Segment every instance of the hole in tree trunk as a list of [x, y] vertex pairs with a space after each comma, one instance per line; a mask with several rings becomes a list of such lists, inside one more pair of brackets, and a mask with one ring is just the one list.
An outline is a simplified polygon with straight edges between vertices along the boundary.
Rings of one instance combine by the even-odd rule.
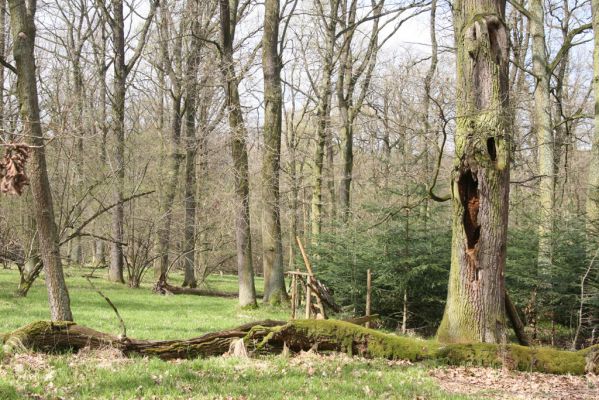
[[461, 202], [464, 208], [463, 224], [467, 240], [468, 249], [473, 249], [478, 242], [480, 235], [480, 226], [478, 222], [478, 215], [480, 199], [479, 200], [478, 183], [471, 170], [466, 170], [461, 176], [458, 182], [459, 193]]
[[487, 147], [488, 153], [492, 161], [496, 161], [497, 154], [496, 153], [496, 148], [495, 141], [494, 137], [491, 137], [487, 139]]

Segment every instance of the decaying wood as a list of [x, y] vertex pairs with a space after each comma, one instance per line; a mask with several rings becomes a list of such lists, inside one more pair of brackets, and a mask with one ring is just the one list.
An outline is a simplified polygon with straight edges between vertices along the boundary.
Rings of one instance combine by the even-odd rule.
[[[359, 317], [353, 318], [344, 319], [345, 322], [347, 322], [358, 325], [363, 325], [367, 324], [372, 321], [379, 319], [380, 315], [378, 314], [374, 314], [370, 315], [367, 315]], [[370, 326], [366, 325], [367, 329]]]
[[505, 294], [505, 303], [506, 313], [515, 333], [519, 343], [524, 346], [529, 346], [530, 344], [527, 336], [524, 330], [524, 325], [519, 317], [518, 312], [507, 292]]
[[599, 365], [596, 361], [599, 350], [599, 345], [575, 352], [558, 350], [550, 348], [533, 348], [516, 345], [497, 345], [488, 343], [444, 345], [434, 341], [398, 336], [359, 326], [346, 321], [326, 320], [313, 320], [277, 321], [267, 320], [246, 324], [232, 329], [210, 333], [192, 339], [155, 341], [132, 339], [100, 332], [71, 322], [60, 322], [38, 321], [0, 337], [7, 353], [25, 349], [49, 353], [65, 351], [77, 351], [85, 347], [100, 348], [112, 347], [119, 350], [125, 355], [155, 356], [165, 360], [181, 358], [185, 359], [216, 356], [228, 354], [232, 348], [241, 347], [240, 339], [249, 355], [256, 354], [306, 351], [310, 350], [340, 352], [369, 358], [402, 359], [413, 361], [435, 360], [452, 365], [474, 364], [488, 366], [501, 366], [505, 368], [561, 374], [582, 374], [586, 372], [599, 373]]
[[[184, 359], [215, 356], [219, 356], [228, 352], [232, 342], [246, 336], [254, 327], [259, 325], [267, 329], [272, 326], [277, 326], [285, 322], [267, 320], [244, 325], [228, 330], [211, 333], [195, 338], [184, 340], [166, 340], [160, 341], [132, 339], [100, 332], [71, 322], [59, 322], [39, 321], [21, 328], [5, 336], [3, 340], [5, 350], [28, 349], [48, 353], [67, 351], [77, 351], [86, 347], [93, 348], [103, 348], [110, 347], [120, 350], [126, 355], [155, 356], [165, 360], [179, 358]], [[260, 335], [256, 332], [255, 339], [261, 339]]]

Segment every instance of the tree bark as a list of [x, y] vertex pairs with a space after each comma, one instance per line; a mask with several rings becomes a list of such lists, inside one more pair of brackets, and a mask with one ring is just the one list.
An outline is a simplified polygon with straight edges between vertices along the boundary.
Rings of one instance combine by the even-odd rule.
[[235, 208], [235, 230], [239, 288], [239, 304], [243, 307], [257, 307], [252, 256], [249, 204], [249, 176], [248, 157], [246, 141], [247, 134], [245, 128], [238, 89], [238, 79], [236, 75], [233, 56], [233, 43], [235, 31], [238, 0], [219, 0], [220, 10], [221, 70], [224, 79], [229, 125], [231, 132], [231, 149], [234, 166], [236, 203]]
[[510, 143], [510, 127], [508, 85], [508, 30], [505, 24], [505, 3], [501, 0], [457, 0], [454, 4], [454, 23], [457, 52], [457, 124], [452, 189], [453, 218], [452, 233], [452, 253], [447, 302], [443, 318], [437, 334], [441, 342], [482, 342], [499, 343], [504, 337], [505, 323], [504, 288], [509, 192]]
[[58, 232], [54, 217], [53, 200], [47, 172], [43, 134], [40, 121], [34, 52], [36, 31], [35, 22], [36, 0], [30, 0], [26, 6], [25, 0], [9, 0], [12, 37], [14, 38], [13, 53], [18, 73], [17, 84], [17, 93], [21, 118], [29, 141], [32, 146], [32, 156], [30, 160], [29, 175], [32, 190], [41, 257], [45, 270], [50, 312], [52, 320], [72, 320], [69, 295], [63, 273], [60, 255]]
[[538, 257], [538, 270], [540, 281], [548, 282], [552, 260], [553, 223], [554, 193], [554, 139], [551, 120], [550, 85], [551, 74], [549, 70], [544, 25], [544, 19], [545, 9], [543, 0], [531, 0], [529, 10], [531, 15], [530, 24], [530, 29], [532, 37], [532, 49], [533, 71], [535, 78], [533, 126], [536, 130], [539, 184], [539, 225], [538, 232], [539, 236]]
[[196, 176], [196, 161], [198, 141], [196, 135], [196, 115], [198, 80], [198, 67], [200, 59], [201, 42], [198, 37], [199, 33], [199, 0], [189, 0], [187, 7], [192, 16], [191, 26], [190, 53], [187, 60], [186, 72], [185, 127], [185, 144], [186, 148], [185, 163], [185, 178], [184, 201], [185, 210], [184, 233], [184, 260], [185, 270], [183, 286], [193, 288], [197, 287], [197, 281], [195, 273], [195, 245], [196, 239], [195, 232], [197, 203], [196, 198], [197, 183]]
[[327, 130], [329, 126], [330, 108], [330, 104], [332, 93], [331, 85], [334, 62], [334, 56], [336, 37], [337, 19], [340, 0], [331, 0], [330, 18], [323, 16], [326, 34], [323, 58], [322, 74], [318, 89], [317, 122], [317, 145], [314, 159], [313, 180], [311, 207], [311, 225], [312, 243], [317, 243], [318, 237], [321, 233], [322, 229], [322, 188], [325, 148], [327, 137]]
[[262, 174], [263, 209], [262, 214], [262, 238], [264, 285], [264, 302], [277, 303], [287, 300], [284, 275], [282, 237], [280, 215], [280, 164], [282, 117], [282, 92], [280, 75], [282, 63], [278, 48], [279, 38], [279, 0], [265, 0], [264, 32], [262, 42], [262, 62], [264, 77], [264, 96], [265, 104], [264, 127], [264, 144]]
[[[169, 26], [168, 8], [163, 5], [161, 9], [162, 18], [160, 30], [163, 64], [169, 78], [171, 87], [169, 91], [172, 99], [171, 133], [170, 137], [168, 163], [165, 179], [165, 186], [161, 203], [161, 219], [160, 226], [157, 232], [158, 236], [159, 268], [158, 279], [165, 279], [169, 265], [170, 238], [172, 221], [173, 206], [179, 175], [179, 171], [183, 156], [180, 148], [182, 124], [182, 101], [181, 68], [182, 37], [184, 22], [181, 22], [181, 28], [178, 33], [174, 26]], [[174, 41], [172, 55], [169, 47], [169, 41]], [[176, 31], [171, 34], [171, 30]]]
[[124, 207], [122, 201], [124, 197], [125, 183], [125, 167], [124, 163], [125, 151], [125, 119], [126, 73], [125, 54], [123, 4], [123, 0], [112, 0], [112, 6], [113, 18], [110, 24], [112, 32], [114, 53], [113, 68], [114, 74], [113, 78], [112, 111], [112, 128], [115, 141], [114, 160], [116, 172], [116, 182], [114, 190], [114, 201], [118, 203], [115, 207], [112, 216], [112, 236], [114, 240], [111, 244], [111, 261], [109, 269], [109, 281], [124, 283], [123, 269], [124, 265], [123, 253], [124, 229]]
[[586, 210], [586, 229], [587, 233], [588, 249], [587, 253], [592, 257], [593, 253], [597, 247], [597, 238], [599, 234], [599, 0], [592, 0], [592, 18], [594, 37], [593, 68], [593, 87], [595, 103], [594, 110], [594, 117], [595, 125], [591, 153], [591, 157], [588, 176], [588, 180]]

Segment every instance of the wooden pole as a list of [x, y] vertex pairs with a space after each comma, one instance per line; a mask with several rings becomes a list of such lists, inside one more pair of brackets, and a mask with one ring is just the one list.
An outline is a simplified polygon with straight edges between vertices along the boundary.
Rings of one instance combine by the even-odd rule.
[[291, 306], [292, 310], [291, 311], [291, 318], [294, 319], [296, 318], [296, 308], [297, 288], [297, 277], [296, 275], [292, 275], [291, 290]]
[[[311, 289], [309, 284], [306, 284], [306, 310], [305, 315], [306, 319], [310, 319], [311, 315]], [[306, 279], [308, 280], [310, 279], [309, 275]]]
[[[365, 314], [368, 318], [371, 314], [371, 271], [369, 268], [367, 271], [367, 281], [366, 302], [366, 307]], [[367, 321], [365, 325], [368, 328], [370, 328], [370, 321]]]
[[299, 237], [297, 236], [296, 235], [296, 240], [298, 244], [300, 250], [305, 264], [307, 270], [310, 275], [313, 275], [313, 271], [310, 263], [302, 243]]

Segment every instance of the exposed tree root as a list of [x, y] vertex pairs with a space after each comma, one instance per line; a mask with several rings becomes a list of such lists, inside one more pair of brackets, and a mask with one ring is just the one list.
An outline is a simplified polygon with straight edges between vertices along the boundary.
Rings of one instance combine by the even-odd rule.
[[248, 324], [228, 330], [210, 333], [193, 339], [155, 341], [133, 339], [106, 334], [69, 322], [53, 322], [39, 321], [21, 328], [2, 337], [5, 352], [25, 349], [44, 352], [76, 351], [85, 347], [98, 348], [113, 347], [128, 355], [156, 356], [162, 359], [209, 357], [222, 355], [228, 352], [233, 342], [242, 339], [249, 353], [278, 353], [285, 348], [295, 352], [311, 350], [340, 352], [372, 358], [403, 359], [414, 361], [435, 360], [452, 365], [502, 366], [512, 369], [560, 374], [584, 375], [586, 363], [588, 372], [599, 373], [598, 363], [587, 362], [597, 357], [599, 345], [575, 352], [544, 348], [531, 348], [518, 345], [470, 344], [456, 344], [444, 345], [437, 342], [398, 336], [369, 329], [345, 321], [327, 320], [297, 320], [288, 322], [267, 320]]

